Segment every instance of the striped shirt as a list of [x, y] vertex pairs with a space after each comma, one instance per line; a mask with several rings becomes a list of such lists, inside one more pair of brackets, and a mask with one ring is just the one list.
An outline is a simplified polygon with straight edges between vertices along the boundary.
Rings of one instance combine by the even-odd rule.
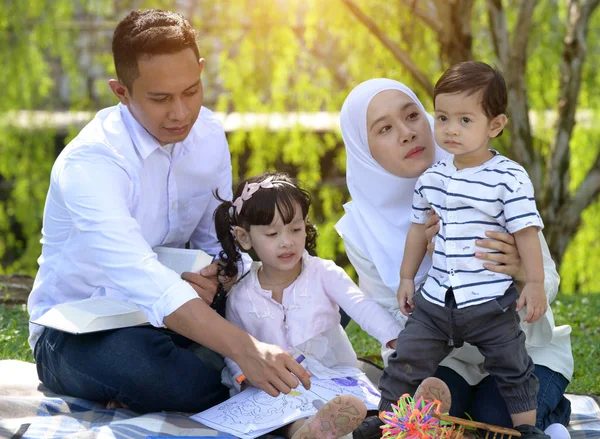
[[480, 304], [502, 296], [513, 280], [511, 276], [490, 271], [483, 267], [484, 261], [475, 258], [475, 251], [490, 251], [475, 246], [475, 240], [486, 238], [485, 231], [514, 233], [529, 226], [544, 228], [535, 204], [533, 185], [523, 167], [492, 150], [495, 156], [480, 166], [457, 170], [453, 163], [453, 157], [437, 162], [419, 178], [415, 187], [412, 210], [412, 222], [422, 224], [426, 222], [429, 209], [433, 208], [440, 217], [440, 231], [436, 236], [432, 267], [421, 289], [423, 296], [431, 302], [444, 306], [446, 292], [451, 286], [458, 308]]

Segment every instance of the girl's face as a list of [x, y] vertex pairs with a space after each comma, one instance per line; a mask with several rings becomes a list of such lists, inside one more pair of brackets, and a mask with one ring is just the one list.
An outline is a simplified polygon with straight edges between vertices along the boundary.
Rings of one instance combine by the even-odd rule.
[[435, 153], [434, 143], [431, 128], [426, 115], [422, 113], [419, 107], [410, 97], [398, 90], [386, 90], [377, 94], [371, 101], [367, 109], [367, 132], [369, 149], [374, 159], [387, 171], [399, 177], [410, 178], [418, 177], [429, 167], [433, 164]]
[[288, 224], [284, 224], [280, 214], [277, 210], [271, 225], [261, 226], [252, 225], [249, 232], [240, 234], [236, 234], [238, 241], [247, 250], [252, 247], [263, 264], [263, 269], [284, 272], [294, 269], [301, 261], [306, 241], [306, 219], [302, 215], [302, 210], [298, 204], [295, 210], [295, 215], [292, 221]]

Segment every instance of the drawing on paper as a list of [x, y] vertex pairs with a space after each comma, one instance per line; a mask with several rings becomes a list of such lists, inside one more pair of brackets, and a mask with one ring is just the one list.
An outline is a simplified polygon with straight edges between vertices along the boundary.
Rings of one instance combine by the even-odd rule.
[[299, 411], [309, 416], [315, 413], [315, 409], [312, 401], [315, 397], [303, 389], [294, 391], [287, 395], [282, 394], [277, 397], [273, 397], [258, 389], [249, 389], [244, 392], [245, 394], [243, 399], [237, 398], [233, 398], [217, 406], [217, 410], [213, 414], [213, 422], [232, 426], [236, 424], [247, 426], [250, 419], [253, 425], [267, 424], [282, 418], [284, 414], [293, 411]]

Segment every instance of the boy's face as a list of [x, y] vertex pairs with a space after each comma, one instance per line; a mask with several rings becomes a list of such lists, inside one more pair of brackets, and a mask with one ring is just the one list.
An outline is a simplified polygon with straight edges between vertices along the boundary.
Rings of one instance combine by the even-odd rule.
[[436, 141], [442, 148], [456, 157], [464, 160], [471, 159], [475, 161], [489, 156], [488, 147], [489, 139], [497, 136], [506, 124], [506, 115], [499, 115], [490, 121], [483, 111], [481, 104], [481, 92], [470, 94], [465, 93], [441, 94], [435, 97], [435, 111], [434, 134]]
[[203, 100], [203, 91], [200, 76], [204, 63], [204, 59], [198, 60], [192, 49], [186, 49], [177, 53], [156, 55], [149, 57], [141, 57], [138, 61], [139, 76], [133, 81], [130, 91], [119, 82], [112, 80], [111, 87], [121, 102], [126, 105], [137, 121], [162, 145], [182, 141], [187, 137], [199, 114]]

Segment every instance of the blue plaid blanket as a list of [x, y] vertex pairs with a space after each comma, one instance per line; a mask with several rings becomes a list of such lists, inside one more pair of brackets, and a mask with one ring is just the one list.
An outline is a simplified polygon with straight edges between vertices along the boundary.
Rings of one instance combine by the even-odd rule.
[[[141, 415], [124, 409], [108, 410], [101, 404], [81, 399], [56, 395], [46, 389], [39, 383], [34, 365], [12, 360], [0, 361], [0, 438], [21, 439], [79, 438], [84, 439], [145, 439], [150, 436], [186, 436], [205, 437], [225, 436], [221, 433], [190, 420], [188, 413], [156, 413]], [[572, 413], [570, 429], [572, 439], [600, 439], [600, 407], [596, 398], [586, 395], [568, 395], [572, 403]]]

